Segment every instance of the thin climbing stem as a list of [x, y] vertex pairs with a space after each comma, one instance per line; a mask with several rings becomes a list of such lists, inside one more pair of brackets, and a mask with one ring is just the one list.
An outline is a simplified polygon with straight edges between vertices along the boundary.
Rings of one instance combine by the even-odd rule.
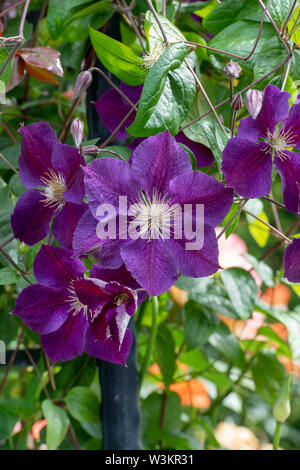
[[151, 358], [155, 343], [157, 330], [157, 321], [159, 308], [158, 301], [158, 297], [153, 297], [151, 303], [152, 301], [152, 321], [149, 339], [144, 358], [143, 359], [139, 376], [139, 388], [141, 388], [144, 379], [149, 366]]
[[280, 231], [278, 230], [267, 222], [262, 219], [254, 214], [245, 209], [243, 209], [243, 211], [260, 222], [266, 226], [275, 233], [286, 242], [291, 243], [291, 240], [284, 234]]
[[280, 436], [281, 432], [282, 424], [281, 422], [276, 422], [276, 427], [273, 439], [273, 450], [278, 450], [280, 442]]

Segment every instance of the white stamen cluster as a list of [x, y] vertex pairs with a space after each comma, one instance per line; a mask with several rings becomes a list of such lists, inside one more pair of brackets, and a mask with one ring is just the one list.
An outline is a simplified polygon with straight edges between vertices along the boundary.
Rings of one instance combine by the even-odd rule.
[[68, 312], [72, 312], [72, 315], [75, 316], [79, 313], [80, 313], [81, 311], [88, 320], [88, 315], [89, 313], [92, 318], [92, 311], [88, 306], [84, 304], [79, 300], [74, 287], [73, 281], [71, 281], [70, 286], [68, 289], [69, 295], [67, 300], [66, 300], [70, 305], [70, 309], [69, 307]]
[[148, 53], [143, 54], [143, 66], [148, 69], [151, 69], [152, 67], [157, 61], [165, 50], [165, 48], [163, 47], [159, 49], [156, 44]]
[[181, 214], [181, 207], [177, 204], [172, 204], [171, 200], [166, 195], [162, 196], [155, 190], [154, 190], [151, 198], [144, 193], [141, 194], [137, 202], [130, 207], [130, 214], [133, 218], [131, 225], [134, 227], [139, 229], [140, 236], [143, 238], [154, 239], [162, 239], [162, 240], [170, 238], [171, 227], [175, 216]]
[[273, 133], [269, 130], [267, 132], [267, 138], [265, 141], [267, 145], [262, 149], [266, 152], [272, 151], [272, 156], [277, 157], [282, 161], [288, 158], [286, 151], [287, 150], [295, 145], [293, 131], [291, 130], [286, 131], [284, 125], [280, 127], [276, 127]]
[[49, 169], [49, 170], [41, 180], [45, 185], [46, 187], [44, 190], [44, 201], [43, 201], [46, 206], [53, 207], [57, 209], [61, 209], [64, 204], [63, 193], [67, 190], [64, 177], [61, 173], [56, 173], [53, 169]]

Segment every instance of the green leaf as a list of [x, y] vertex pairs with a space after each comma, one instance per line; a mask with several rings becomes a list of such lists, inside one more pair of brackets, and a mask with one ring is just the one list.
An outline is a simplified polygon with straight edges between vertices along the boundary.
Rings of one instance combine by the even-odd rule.
[[232, 268], [221, 271], [221, 278], [234, 308], [238, 316], [242, 319], [246, 319], [250, 317], [254, 309], [258, 288], [253, 278], [250, 273], [240, 268]]
[[258, 261], [255, 257], [247, 253], [243, 255], [252, 265], [253, 269], [257, 272], [262, 280], [268, 287], [272, 287], [275, 285], [274, 282], [274, 274], [272, 269], [266, 263], [262, 261]]
[[244, 355], [240, 347], [239, 342], [236, 337], [232, 334], [225, 324], [221, 322], [217, 329], [209, 338], [209, 342], [231, 362], [241, 368], [245, 367], [245, 362]]
[[210, 12], [203, 21], [204, 27], [214, 34], [218, 33], [226, 27], [232, 24], [235, 20], [238, 14], [244, 6], [247, 0], [225, 0]]
[[16, 271], [14, 268], [5, 267], [1, 269], [0, 270], [0, 285], [9, 285], [14, 283], [18, 281], [20, 277], [20, 276]]
[[49, 400], [44, 400], [42, 403], [42, 409], [44, 416], [47, 421], [46, 439], [47, 449], [52, 450], [57, 449], [65, 437], [68, 430], [69, 424], [69, 419], [65, 411], [61, 408], [55, 405]]
[[115, 75], [121, 80], [129, 85], [138, 85], [143, 83], [147, 72], [143, 65], [143, 60], [135, 52], [125, 45], [114, 39], [102, 33], [90, 28], [90, 36], [93, 47], [99, 59], [107, 69]]
[[1, 404], [0, 405], [0, 439], [5, 439], [9, 437], [15, 425], [19, 418], [16, 414], [12, 413], [6, 409], [6, 407]]
[[[162, 53], [165, 49], [165, 46], [163, 37], [159, 26], [151, 11], [147, 11], [146, 16], [145, 29], [149, 44], [150, 51], [156, 50]], [[177, 27], [166, 18], [164, 16], [158, 15], [161, 24], [163, 28], [167, 38], [169, 44], [172, 44], [185, 41], [185, 37]]]
[[275, 355], [269, 352], [261, 352], [256, 359], [252, 367], [252, 373], [256, 388], [256, 390], [268, 403], [274, 404], [275, 401], [279, 393], [286, 374], [285, 370], [281, 363], [278, 360]]
[[79, 421], [95, 423], [99, 422], [99, 410], [100, 406], [99, 401], [96, 395], [89, 389], [81, 386], [77, 386], [69, 391], [66, 397], [66, 403], [67, 409], [72, 416]]
[[127, 130], [131, 135], [143, 137], [154, 135], [168, 128], [172, 135], [176, 135], [192, 104], [196, 90], [196, 86], [195, 81], [191, 73], [183, 62], [185, 58], [190, 51], [190, 47], [184, 44], [174, 44], [169, 46], [150, 70], [146, 77], [135, 120]]
[[165, 385], [167, 390], [172, 382], [172, 381], [175, 370], [175, 362], [176, 358], [175, 349], [175, 344], [171, 333], [165, 324], [161, 323], [158, 327], [156, 339], [156, 348], [158, 363], [160, 367]]
[[291, 357], [291, 353], [287, 345], [283, 339], [269, 326], [263, 326], [258, 329], [257, 333], [258, 335], [262, 335], [267, 338], [273, 342], [275, 342], [279, 345], [280, 349], [279, 347], [276, 352], [278, 354], [276, 355], [283, 354], [287, 356], [287, 357]]
[[[248, 217], [248, 221], [250, 217], [251, 217], [251, 218], [253, 222], [251, 222], [248, 226], [249, 231], [252, 236], [256, 242], [261, 248], [265, 247], [269, 238], [270, 229], [264, 224], [258, 220], [253, 218], [249, 215]], [[263, 211], [259, 214], [259, 218], [267, 222], [269, 222], [269, 220], [267, 214]]]
[[269, 0], [268, 3], [268, 9], [273, 19], [276, 23], [279, 26], [283, 25], [291, 9], [293, 4], [293, 0]]
[[[230, 221], [237, 213], [239, 208], [240, 208], [240, 204], [238, 203], [233, 203], [231, 208], [229, 212], [222, 222], [221, 225], [221, 226], [225, 228], [226, 226]], [[225, 233], [225, 237], [228, 238], [230, 234], [234, 231], [239, 221], [240, 216], [238, 214], [227, 229]]]
[[[6, 67], [0, 78], [0, 98], [5, 91], [5, 87], [7, 84], [9, 80], [12, 70], [12, 66], [13, 60], [11, 59], [6, 66]], [[9, 54], [7, 48], [3, 47], [0, 50], [0, 69], [1, 69]]]
[[193, 350], [187, 351], [180, 354], [179, 358], [178, 358], [180, 363], [183, 363], [194, 369], [198, 371], [201, 371], [207, 369], [210, 365], [210, 364], [206, 359], [203, 353], [199, 349], [195, 349]]
[[201, 346], [205, 344], [219, 323], [218, 317], [209, 309], [203, 306], [196, 302], [191, 300], [185, 306], [184, 322], [184, 326], [185, 336], [187, 344], [190, 348], [196, 348]]

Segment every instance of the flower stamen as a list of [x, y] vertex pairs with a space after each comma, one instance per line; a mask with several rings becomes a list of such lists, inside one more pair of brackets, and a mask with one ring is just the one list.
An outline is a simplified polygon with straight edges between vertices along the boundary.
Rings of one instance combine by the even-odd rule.
[[67, 190], [64, 177], [62, 173], [56, 173], [53, 169], [49, 169], [45, 176], [40, 179], [45, 184], [46, 188], [44, 190], [44, 204], [49, 207], [54, 207], [57, 209], [61, 209], [65, 202], [63, 198], [63, 193]]
[[172, 220], [174, 220], [175, 216], [181, 214], [181, 207], [177, 204], [173, 204], [171, 200], [166, 195], [162, 196], [159, 194], [157, 190], [154, 190], [151, 198], [146, 193], [142, 193], [136, 203], [133, 204], [130, 208], [130, 214], [134, 219], [130, 222], [135, 229], [139, 227], [139, 233], [142, 238], [157, 239], [169, 239], [172, 225]]
[[66, 300], [70, 305], [70, 309], [69, 307], [68, 312], [72, 312], [73, 316], [75, 316], [82, 311], [83, 315], [88, 319], [89, 314], [91, 318], [92, 316], [92, 311], [88, 306], [84, 304], [79, 300], [73, 284], [74, 281], [72, 280], [68, 289], [69, 293], [68, 299]]
[[268, 153], [271, 151], [273, 157], [278, 157], [282, 161], [288, 158], [286, 151], [287, 150], [295, 145], [295, 138], [292, 130], [290, 129], [286, 131], [284, 123], [281, 127], [277, 126], [273, 133], [268, 129], [267, 133], [267, 137], [265, 141], [267, 145], [265, 146], [263, 150]]

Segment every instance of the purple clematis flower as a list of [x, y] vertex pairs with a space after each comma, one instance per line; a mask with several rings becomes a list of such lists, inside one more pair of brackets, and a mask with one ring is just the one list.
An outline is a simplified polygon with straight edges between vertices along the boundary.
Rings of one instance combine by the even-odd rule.
[[[45, 121], [27, 126], [22, 126], [19, 131], [22, 135], [21, 154], [19, 159], [20, 177], [23, 184], [28, 190], [19, 199], [11, 218], [12, 227], [15, 236], [28, 245], [32, 245], [43, 239], [50, 231], [50, 224], [54, 216], [56, 216], [53, 228], [53, 233], [61, 245], [71, 248], [71, 239], [76, 224], [87, 208], [82, 201], [84, 194], [83, 174], [81, 166], [85, 164], [84, 159], [76, 148], [58, 142], [55, 132]], [[66, 224], [69, 228], [66, 234]]]
[[273, 85], [269, 85], [265, 88], [261, 110], [256, 118], [250, 117], [241, 120], [237, 136], [229, 140], [223, 152], [223, 164], [222, 169], [225, 175], [227, 185], [233, 188], [240, 196], [252, 198], [268, 195], [271, 189], [273, 160], [276, 168], [281, 177], [283, 188], [283, 199], [286, 207], [290, 212], [300, 213], [299, 197], [300, 193], [300, 154], [292, 150], [300, 148], [300, 104], [296, 102], [289, 111], [289, 94], [281, 91]]
[[286, 248], [284, 256], [284, 274], [287, 279], [291, 282], [296, 283], [300, 283], [300, 238], [294, 238], [291, 244]]
[[[84, 169], [85, 177], [85, 184], [90, 210], [86, 212], [80, 220], [74, 235], [73, 248], [77, 254], [99, 252], [101, 263], [104, 267], [118, 268], [124, 262], [134, 279], [151, 295], [158, 295], [168, 290], [177, 279], [179, 273], [194, 277], [208, 276], [219, 270], [217, 241], [214, 228], [221, 222], [230, 209], [234, 192], [212, 177], [198, 171], [193, 171], [188, 155], [169, 133], [165, 132], [146, 139], [134, 150], [131, 167], [127, 162], [109, 158], [96, 159]], [[175, 221], [183, 218], [181, 210], [185, 204], [204, 204], [204, 243], [201, 249], [186, 250], [186, 241], [192, 239], [182, 235], [180, 239], [174, 233]], [[119, 209], [120, 196], [127, 197], [128, 204], [133, 211], [127, 221], [139, 227], [141, 236], [136, 239], [121, 231], [112, 239], [108, 237], [99, 238], [96, 231], [97, 225], [103, 218], [98, 211], [99, 206], [109, 204], [115, 209], [116, 227], [120, 227], [119, 221], [127, 214], [127, 207]], [[151, 225], [150, 237], [143, 237], [148, 230]], [[192, 212], [192, 220], [196, 218]]]
[[138, 286], [124, 266], [117, 270], [103, 270], [96, 266], [92, 268], [90, 278], [84, 278], [85, 266], [81, 261], [73, 257], [72, 251], [59, 247], [43, 245], [34, 262], [34, 275], [39, 283], [24, 289], [17, 299], [14, 314], [19, 316], [30, 328], [40, 334], [43, 347], [50, 358], [53, 362], [70, 360], [84, 351], [88, 354], [110, 362], [125, 364], [131, 345], [131, 332], [127, 327], [131, 316], [135, 313], [137, 305], [137, 294], [129, 285], [134, 287]]
[[[101, 95], [94, 104], [95, 107], [100, 117], [104, 124], [110, 132], [113, 132], [130, 110], [131, 108], [130, 104], [115, 90], [111, 89]], [[197, 168], [211, 165], [214, 160], [213, 154], [209, 148], [199, 143], [192, 141], [186, 137], [184, 133], [180, 132], [176, 137], [177, 142], [183, 143], [185, 145], [194, 153], [197, 163]], [[121, 82], [120, 90], [135, 104], [141, 96], [142, 86], [129, 86]], [[123, 125], [117, 133], [115, 137], [120, 140], [130, 137], [126, 130], [131, 125], [135, 118], [135, 113], [133, 113]], [[141, 138], [136, 138], [128, 146], [132, 151], [145, 139]]]

